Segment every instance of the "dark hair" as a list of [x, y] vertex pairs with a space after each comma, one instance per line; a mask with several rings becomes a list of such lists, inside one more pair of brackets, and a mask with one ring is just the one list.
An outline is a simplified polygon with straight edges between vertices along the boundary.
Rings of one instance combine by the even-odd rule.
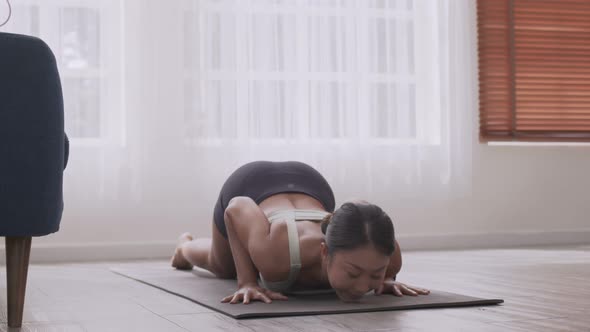
[[388, 256], [394, 252], [395, 247], [394, 243], [395, 237], [394, 229], [392, 221], [388, 215], [377, 205], [366, 203], [355, 203], [347, 202], [332, 213], [328, 215], [322, 220], [321, 227], [322, 233], [326, 235], [325, 239], [329, 255], [341, 250], [351, 250], [366, 245], [370, 243], [381, 253]]

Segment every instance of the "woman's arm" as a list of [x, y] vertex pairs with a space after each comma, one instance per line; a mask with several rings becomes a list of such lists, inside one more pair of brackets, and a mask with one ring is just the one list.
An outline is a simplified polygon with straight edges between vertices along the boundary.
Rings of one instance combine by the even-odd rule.
[[391, 279], [395, 280], [396, 276], [399, 272], [401, 269], [402, 265], [402, 261], [401, 250], [398, 242], [395, 239], [395, 249], [393, 254], [390, 260], [390, 262], [385, 275], [385, 279]]
[[247, 284], [257, 284], [258, 265], [264, 262], [257, 262], [256, 255], [252, 255], [253, 252], [260, 252], [260, 248], [266, 245], [268, 240], [270, 229], [270, 225], [265, 215], [254, 201], [248, 197], [235, 197], [230, 202], [225, 211], [225, 222], [229, 241], [236, 268], [238, 287], [242, 287]]
[[396, 239], [395, 242], [395, 249], [386, 272], [384, 280], [382, 284], [375, 292], [376, 296], [385, 293], [390, 293], [397, 296], [410, 295], [414, 296], [421, 295], [427, 295], [431, 292], [429, 290], [413, 286], [396, 281], [396, 277], [400, 270], [402, 265], [401, 250]]
[[221, 302], [237, 303], [242, 301], [246, 304], [253, 300], [258, 300], [269, 303], [273, 300], [287, 300], [284, 295], [258, 286], [258, 271], [262, 266], [263, 270], [273, 263], [267, 254], [270, 247], [270, 223], [258, 205], [251, 199], [247, 197], [234, 197], [225, 210], [225, 224], [238, 279], [238, 290], [232, 295], [226, 296]]
[[224, 213], [225, 223], [236, 270], [238, 285], [238, 289], [234, 294], [223, 298], [221, 302], [237, 303], [242, 300], [245, 305], [252, 300], [258, 300], [269, 303], [273, 300], [285, 300], [288, 298], [282, 294], [259, 287], [257, 283], [257, 276], [259, 268], [266, 269], [273, 263], [271, 255], [268, 255], [270, 247], [270, 224], [264, 213], [253, 200], [247, 197], [235, 197], [230, 202]]

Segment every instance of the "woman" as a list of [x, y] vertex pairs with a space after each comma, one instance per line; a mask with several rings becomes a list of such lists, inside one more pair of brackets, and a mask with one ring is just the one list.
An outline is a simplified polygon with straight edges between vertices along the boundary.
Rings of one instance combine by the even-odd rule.
[[285, 294], [291, 291], [310, 289], [333, 289], [342, 301], [358, 301], [368, 291], [374, 290], [376, 295], [392, 292], [395, 296], [429, 294], [428, 290], [403, 284], [394, 280], [402, 264], [399, 245], [395, 239], [392, 221], [380, 207], [363, 201], [347, 202], [334, 211], [335, 201], [332, 190], [323, 176], [309, 165], [295, 161], [278, 162], [264, 161], [255, 161], [242, 166], [232, 173], [223, 186], [214, 210], [212, 239], [195, 239], [188, 233], [181, 234], [171, 265], [179, 269], [191, 269], [195, 266], [209, 270], [220, 278], [237, 278], [238, 289], [235, 293], [224, 298], [222, 302], [236, 303], [257, 300], [269, 303], [273, 300], [287, 300]]

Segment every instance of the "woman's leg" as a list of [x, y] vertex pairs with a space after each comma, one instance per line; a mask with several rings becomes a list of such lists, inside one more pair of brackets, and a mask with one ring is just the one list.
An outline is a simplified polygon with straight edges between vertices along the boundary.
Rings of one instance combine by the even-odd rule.
[[213, 221], [212, 238], [203, 238], [193, 239], [191, 235], [187, 233], [182, 234], [179, 239], [179, 243], [172, 259], [172, 266], [181, 269], [190, 269], [195, 266], [208, 270], [213, 273], [218, 277], [228, 279], [236, 277], [236, 272], [229, 242], [221, 233]]
[[173, 255], [171, 259], [171, 265], [177, 269], [188, 270], [193, 269], [193, 264], [187, 261], [182, 254], [182, 249], [183, 245], [187, 242], [193, 241], [193, 237], [189, 232], [183, 233], [179, 236], [176, 248]]
[[[218, 227], [225, 228], [224, 212], [227, 206], [224, 203], [223, 197], [235, 197], [237, 193], [242, 191], [241, 185], [243, 178], [249, 174], [251, 169], [256, 167], [261, 162], [252, 162], [239, 168], [232, 173], [225, 182], [222, 187], [213, 211], [212, 234], [212, 239], [206, 238], [194, 239], [190, 234], [186, 233], [180, 236], [178, 245], [172, 261], [172, 266], [181, 269], [190, 269], [194, 266], [206, 269], [213, 273], [220, 278], [236, 278], [236, 272], [233, 258], [229, 242], [220, 231]], [[215, 223], [216, 219], [219, 225]]]

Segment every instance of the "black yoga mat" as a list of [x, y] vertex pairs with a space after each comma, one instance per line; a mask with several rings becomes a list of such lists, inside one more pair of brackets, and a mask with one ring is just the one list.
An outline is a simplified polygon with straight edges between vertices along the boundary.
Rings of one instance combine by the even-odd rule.
[[250, 318], [329, 314], [413, 309], [489, 305], [503, 303], [502, 299], [486, 299], [434, 290], [428, 295], [398, 297], [388, 294], [377, 296], [369, 293], [363, 297], [359, 303], [345, 303], [339, 300], [335, 294], [329, 291], [317, 292], [301, 292], [288, 295], [289, 301], [280, 301], [276, 300], [269, 304], [257, 301], [246, 305], [238, 304], [221, 303], [222, 298], [233, 293], [236, 289], [236, 280], [220, 280], [203, 270], [181, 271], [162, 264], [151, 264], [113, 267], [110, 271], [152, 286], [192, 301], [211, 309], [237, 319]]

